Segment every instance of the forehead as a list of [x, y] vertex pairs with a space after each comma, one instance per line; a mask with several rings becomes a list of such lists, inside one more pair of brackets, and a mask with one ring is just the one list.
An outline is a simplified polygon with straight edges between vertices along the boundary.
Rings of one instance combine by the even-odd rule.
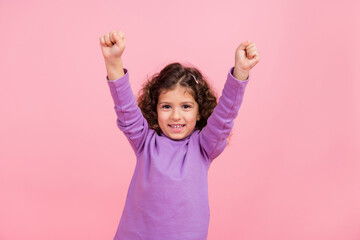
[[193, 96], [193, 92], [191, 88], [185, 87], [178, 85], [173, 89], [166, 90], [162, 90], [159, 95], [158, 100], [159, 102], [164, 101], [190, 101], [195, 102], [195, 100]]

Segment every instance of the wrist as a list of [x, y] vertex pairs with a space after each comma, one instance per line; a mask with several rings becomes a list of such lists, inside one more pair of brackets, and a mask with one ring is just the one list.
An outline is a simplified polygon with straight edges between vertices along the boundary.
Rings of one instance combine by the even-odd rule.
[[233, 71], [233, 75], [236, 79], [244, 81], [248, 79], [249, 75], [249, 71], [247, 71], [235, 66]]
[[112, 61], [112, 60], [105, 59], [105, 62], [107, 74], [109, 80], [115, 80], [120, 78], [125, 74], [123, 69], [123, 65], [121, 59], [116, 61]]
[[122, 59], [120, 58], [104, 58], [105, 64], [106, 66], [113, 67], [118, 67], [116, 66], [122, 65]]

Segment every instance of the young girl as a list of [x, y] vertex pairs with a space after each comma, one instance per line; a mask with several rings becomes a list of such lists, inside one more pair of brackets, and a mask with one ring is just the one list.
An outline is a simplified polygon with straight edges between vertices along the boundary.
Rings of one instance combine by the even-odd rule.
[[113, 31], [100, 37], [100, 45], [104, 57], [107, 73], [107, 80], [115, 106], [117, 117], [117, 126], [125, 134], [137, 157], [136, 167], [129, 187], [126, 202], [114, 240], [206, 240], [209, 222], [209, 209], [207, 175], [210, 164], [224, 149], [235, 119], [242, 101], [250, 70], [256, 65], [260, 58], [254, 43], [247, 41], [240, 44], [236, 51], [235, 58], [235, 66], [230, 69], [223, 91], [218, 104], [206, 81], [197, 69], [184, 66], [178, 63], [170, 64], [146, 83], [141, 93], [137, 104], [129, 83], [129, 72], [123, 68], [121, 57], [125, 47], [125, 41], [124, 34], [120, 31]]

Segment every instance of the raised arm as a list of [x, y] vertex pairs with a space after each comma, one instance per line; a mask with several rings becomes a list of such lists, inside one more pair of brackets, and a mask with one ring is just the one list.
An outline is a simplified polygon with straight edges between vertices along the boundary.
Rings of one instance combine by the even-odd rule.
[[110, 81], [115, 80], [121, 78], [124, 74], [123, 65], [121, 57], [124, 51], [125, 47], [125, 40], [124, 33], [120, 31], [113, 31], [101, 36], [99, 40], [100, 40], [100, 44], [101, 48], [103, 54], [107, 72], [107, 76]]
[[117, 115], [117, 127], [125, 134], [136, 154], [141, 150], [147, 134], [148, 132], [148, 125], [139, 108], [136, 103], [135, 97], [131, 89], [129, 78], [129, 74], [126, 69], [123, 68], [121, 57], [125, 47], [125, 41], [124, 34], [120, 31], [113, 31], [100, 37], [100, 45], [104, 57], [107, 73], [108, 83], [115, 107], [115, 111]]
[[226, 145], [226, 141], [229, 136], [239, 109], [242, 103], [243, 98], [246, 86], [248, 82], [250, 70], [255, 66], [260, 59], [259, 55], [254, 43], [247, 41], [240, 44], [235, 53], [235, 66], [230, 70], [221, 96], [218, 104], [209, 118], [206, 125], [201, 131], [199, 139], [202, 149], [208, 157], [211, 160], [215, 159], [224, 149]]

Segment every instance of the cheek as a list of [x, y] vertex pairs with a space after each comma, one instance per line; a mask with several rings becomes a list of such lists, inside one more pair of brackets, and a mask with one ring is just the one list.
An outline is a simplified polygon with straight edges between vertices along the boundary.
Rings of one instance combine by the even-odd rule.
[[158, 121], [159, 125], [164, 124], [164, 123], [166, 120], [166, 115], [165, 114], [160, 112], [161, 113], [156, 114], [158, 115]]
[[196, 122], [198, 119], [198, 114], [193, 114], [195, 113], [192, 114], [188, 116], [187, 115], [187, 120], [188, 122], [192, 122], [192, 123], [196, 124]]
[[197, 109], [195, 117], [196, 121], [199, 121], [201, 117], [200, 118], [200, 113], [198, 109]]

